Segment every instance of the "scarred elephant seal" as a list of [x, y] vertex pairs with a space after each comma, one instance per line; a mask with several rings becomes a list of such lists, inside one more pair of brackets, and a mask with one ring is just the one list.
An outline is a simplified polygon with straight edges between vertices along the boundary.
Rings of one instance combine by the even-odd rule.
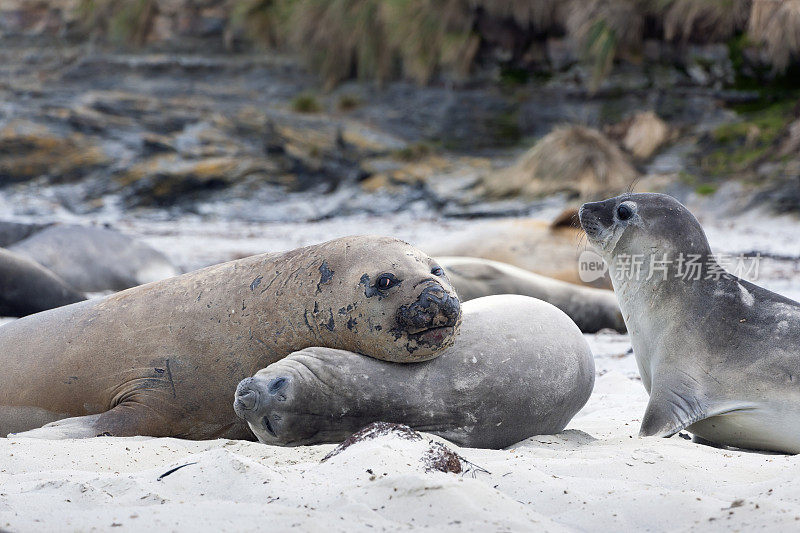
[[43, 423], [59, 420], [19, 436], [50, 438], [77, 438], [108, 434], [116, 436], [145, 435], [203, 439], [220, 437], [246, 438], [251, 434], [231, 408], [230, 397], [240, 380], [295, 351], [311, 346], [339, 348], [382, 359], [401, 362], [422, 361], [435, 357], [454, 342], [460, 323], [460, 304], [442, 269], [429, 257], [402, 241], [385, 237], [363, 236], [343, 238], [283, 253], [257, 255], [120, 292], [110, 296], [34, 315], [0, 327], [0, 432], [27, 431]]
[[631, 338], [641, 377], [650, 399], [642, 421], [641, 436], [671, 436], [685, 428], [704, 441], [744, 448], [800, 453], [800, 304], [728, 273], [713, 256], [705, 234], [698, 220], [674, 198], [663, 194], [628, 194], [603, 201], [584, 204], [579, 215], [590, 241], [599, 249], [610, 268], [611, 277]]
[[298, 351], [239, 383], [234, 398], [234, 410], [245, 420], [261, 442], [278, 445], [296, 445], [339, 442], [366, 425], [378, 421], [405, 424], [417, 430], [433, 433], [464, 447], [503, 448], [536, 434], [559, 433], [588, 400], [594, 384], [594, 361], [589, 346], [577, 326], [562, 311], [540, 300], [516, 294], [481, 298], [464, 303], [462, 330], [454, 345], [432, 361], [407, 366], [365, 358], [357, 354], [328, 348], [313, 347]]

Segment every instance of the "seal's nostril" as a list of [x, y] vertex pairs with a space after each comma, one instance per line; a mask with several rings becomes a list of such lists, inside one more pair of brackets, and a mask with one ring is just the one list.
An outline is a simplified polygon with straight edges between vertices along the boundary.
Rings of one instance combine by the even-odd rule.
[[237, 397], [236, 402], [239, 407], [245, 410], [251, 410], [255, 406], [257, 399], [257, 394], [253, 389], [242, 391]]

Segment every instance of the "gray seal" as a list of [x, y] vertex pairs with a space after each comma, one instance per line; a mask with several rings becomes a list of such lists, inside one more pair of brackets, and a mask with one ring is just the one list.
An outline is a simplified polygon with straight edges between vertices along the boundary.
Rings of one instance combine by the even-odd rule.
[[508, 264], [479, 258], [465, 257], [436, 257], [437, 262], [445, 269], [462, 302], [486, 296], [504, 294], [518, 294], [537, 298], [556, 306], [567, 314], [583, 332], [592, 333], [608, 328], [624, 333], [626, 329], [614, 292], [608, 290], [585, 287], [540, 275]]
[[116, 291], [178, 275], [180, 271], [159, 251], [129, 236], [113, 230], [99, 227], [68, 225], [52, 225], [8, 247], [11, 251], [30, 258], [54, 272], [72, 287], [83, 292]]
[[26, 223], [7, 220], [0, 220], [0, 247], [6, 248], [18, 242], [27, 238], [51, 225], [47, 223]]
[[460, 304], [442, 269], [430, 258], [403, 241], [384, 237], [364, 236], [343, 238], [287, 252], [253, 256], [17, 320], [0, 327], [0, 432], [27, 431], [20, 436], [48, 438], [80, 438], [106, 434], [116, 436], [148, 435], [203, 439], [223, 437], [248, 439], [250, 432], [231, 409], [230, 398], [240, 380], [293, 352], [313, 345], [339, 348], [382, 359], [403, 362], [422, 361], [435, 357], [454, 342], [460, 323]]
[[567, 315], [548, 303], [521, 295], [503, 295], [476, 299], [463, 304], [463, 325], [454, 345], [433, 361], [409, 365], [400, 365], [366, 358], [349, 352], [318, 347], [307, 348], [265, 368], [239, 384], [234, 399], [234, 408], [263, 444], [294, 445], [339, 442], [366, 425], [378, 421], [405, 424], [417, 430], [436, 434], [464, 447], [503, 448], [537, 434], [559, 433], [588, 400], [594, 384], [594, 360], [585, 338]]
[[85, 300], [85, 296], [72, 288], [52, 272], [35, 262], [29, 259], [0, 248], [0, 316], [13, 317], [20, 317]]
[[705, 234], [697, 219], [674, 198], [661, 194], [629, 194], [582, 206], [580, 214], [582, 226], [609, 266], [612, 281], [630, 334], [641, 377], [650, 397], [639, 434], [667, 437], [686, 429], [703, 441], [749, 449], [800, 453], [800, 304], [726, 272], [713, 256]]

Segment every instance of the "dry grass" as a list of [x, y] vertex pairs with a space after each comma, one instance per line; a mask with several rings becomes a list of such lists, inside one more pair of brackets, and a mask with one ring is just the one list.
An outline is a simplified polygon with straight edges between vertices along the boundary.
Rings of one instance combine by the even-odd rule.
[[643, 40], [645, 13], [640, 0], [590, 0], [582, 1], [574, 0], [569, 3], [566, 18], [567, 35], [576, 43], [586, 59], [592, 66], [591, 88], [595, 90], [612, 68], [614, 59], [621, 55], [636, 54]]
[[561, 23], [560, 8], [566, 3], [562, 0], [471, 0], [470, 4], [477, 9], [481, 9], [491, 17], [499, 19], [512, 19], [520, 28], [533, 30], [538, 33], [548, 32]]
[[153, 22], [158, 12], [158, 4], [156, 0], [129, 0], [125, 1], [105, 0], [81, 0], [78, 6], [79, 24], [86, 33], [105, 38], [112, 42], [119, 44], [126, 44], [130, 43], [139, 46], [145, 44], [152, 28]]
[[751, 0], [670, 0], [664, 16], [664, 37], [668, 40], [674, 40], [700, 42], [724, 42], [746, 27]]
[[538, 142], [510, 167], [486, 176], [481, 183], [480, 192], [491, 198], [503, 198], [517, 196], [536, 198], [555, 193], [566, 193], [585, 199], [614, 195], [624, 191], [637, 178], [637, 173], [622, 151], [599, 131], [584, 126], [562, 126], [556, 128]]
[[784, 71], [792, 60], [797, 60], [800, 55], [800, 0], [753, 0], [749, 23], [749, 35], [755, 42], [762, 43], [773, 67], [777, 71]]

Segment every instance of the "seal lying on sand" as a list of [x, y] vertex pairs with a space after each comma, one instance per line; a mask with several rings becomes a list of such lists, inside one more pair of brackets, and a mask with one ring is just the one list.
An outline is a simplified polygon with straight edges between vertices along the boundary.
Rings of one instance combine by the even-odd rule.
[[[601, 251], [612, 272], [612, 279], [630, 335], [642, 380], [651, 397], [639, 433], [644, 436], [670, 436], [685, 428], [705, 441], [744, 448], [800, 453], [800, 304], [727, 273], [713, 258], [704, 231], [693, 215], [674, 198], [661, 194], [630, 194], [582, 206], [581, 221], [591, 242]], [[630, 271], [633, 264], [640, 266], [638, 271]]]
[[537, 298], [556, 306], [567, 314], [583, 332], [593, 333], [605, 328], [610, 328], [622, 332], [627, 331], [615, 296], [612, 291], [581, 286], [549, 278], [506, 264], [479, 258], [463, 257], [436, 257], [438, 264], [443, 267], [462, 302], [485, 296], [504, 294], [517, 294]]
[[369, 359], [353, 353], [321, 347], [306, 348], [262, 370], [238, 384], [233, 407], [264, 444], [293, 445], [338, 442], [364, 426], [377, 421], [401, 423], [418, 430], [434, 433], [462, 446], [492, 448], [506, 447], [536, 434], [559, 433], [590, 397], [594, 381], [594, 362], [588, 344], [575, 324], [562, 312], [548, 303], [524, 296], [508, 295], [480, 298], [463, 304], [463, 325], [454, 345], [433, 361], [410, 365], [401, 365]]
[[295, 351], [314, 345], [345, 349], [381, 359], [403, 362], [428, 360], [453, 343], [460, 323], [460, 304], [441, 268], [430, 258], [402, 241], [385, 237], [363, 236], [344, 238], [283, 253], [259, 255], [202, 269], [188, 274], [21, 319], [0, 328], [0, 432], [26, 431], [44, 422], [59, 421], [19, 435], [24, 437], [77, 438], [108, 434], [116, 436], [147, 435], [203, 439], [220, 437], [246, 438], [251, 434], [230, 408], [230, 397], [240, 380]]
[[577, 224], [577, 209], [570, 209], [565, 211], [550, 223], [541, 220], [521, 218], [487, 222], [471, 226], [469, 234], [463, 238], [447, 239], [438, 238], [435, 244], [420, 247], [433, 257], [458, 256], [483, 258], [508, 264], [551, 278], [575, 284], [607, 289], [611, 288], [610, 280], [605, 276], [590, 282], [585, 282], [580, 279], [578, 266], [583, 232]]
[[0, 220], [0, 247], [6, 248], [15, 243], [25, 239], [51, 225], [52, 224], [27, 223], [4, 220]]
[[143, 243], [116, 231], [98, 227], [67, 225], [52, 225], [9, 247], [11, 251], [31, 258], [54, 272], [75, 289], [86, 292], [112, 290], [116, 291], [178, 275], [179, 271], [162, 253]]
[[0, 316], [13, 317], [19, 317], [86, 300], [85, 296], [77, 292], [52, 272], [31, 260], [0, 248]]

